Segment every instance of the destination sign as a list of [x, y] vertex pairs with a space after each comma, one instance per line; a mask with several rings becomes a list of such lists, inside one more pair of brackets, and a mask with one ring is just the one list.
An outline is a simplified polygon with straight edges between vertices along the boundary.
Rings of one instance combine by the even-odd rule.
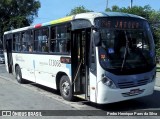
[[96, 22], [96, 26], [106, 28], [110, 28], [125, 29], [142, 29], [143, 27], [143, 25], [145, 22], [141, 20], [125, 18], [99, 18], [101, 19], [97, 19]]

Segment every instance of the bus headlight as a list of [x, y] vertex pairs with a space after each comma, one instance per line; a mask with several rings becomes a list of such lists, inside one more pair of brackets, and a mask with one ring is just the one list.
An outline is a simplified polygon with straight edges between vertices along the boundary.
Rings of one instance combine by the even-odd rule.
[[110, 88], [115, 89], [116, 87], [116, 86], [113, 81], [109, 79], [109, 78], [104, 76], [102, 79], [102, 83], [109, 87]]

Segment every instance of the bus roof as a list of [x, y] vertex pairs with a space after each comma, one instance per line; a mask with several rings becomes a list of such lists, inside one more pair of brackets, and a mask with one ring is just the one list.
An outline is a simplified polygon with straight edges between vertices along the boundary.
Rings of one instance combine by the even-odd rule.
[[118, 12], [89, 12], [87, 13], [83, 13], [75, 15], [74, 19], [75, 18], [76, 19], [80, 18], [93, 19], [97, 17], [132, 17], [136, 18], [145, 19], [143, 17], [136, 15], [126, 13]]
[[65, 22], [67, 22], [77, 19], [86, 19], [90, 20], [93, 25], [94, 23], [94, 19], [97, 17], [130, 17], [135, 18], [144, 19], [143, 17], [131, 14], [119, 12], [89, 12], [87, 13], [83, 13], [75, 15], [69, 16], [55, 20], [48, 22], [40, 24], [38, 24], [31, 26], [21, 28], [5, 32], [3, 33], [6, 34], [14, 33], [16, 32], [23, 31], [35, 28], [39, 28], [45, 26], [57, 24]]

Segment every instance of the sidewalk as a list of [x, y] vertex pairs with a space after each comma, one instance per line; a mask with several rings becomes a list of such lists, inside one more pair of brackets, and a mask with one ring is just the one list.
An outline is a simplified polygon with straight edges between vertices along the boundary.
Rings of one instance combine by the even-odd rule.
[[155, 85], [160, 87], [160, 72], [157, 72], [156, 79], [156, 84]]

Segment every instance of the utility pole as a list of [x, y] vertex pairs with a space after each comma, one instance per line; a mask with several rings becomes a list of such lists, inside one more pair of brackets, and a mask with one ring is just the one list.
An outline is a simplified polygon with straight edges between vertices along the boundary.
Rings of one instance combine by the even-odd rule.
[[106, 11], [108, 8], [108, 0], [107, 0], [106, 7]]
[[131, 8], [132, 8], [133, 2], [133, 0], [131, 0], [130, 7]]

